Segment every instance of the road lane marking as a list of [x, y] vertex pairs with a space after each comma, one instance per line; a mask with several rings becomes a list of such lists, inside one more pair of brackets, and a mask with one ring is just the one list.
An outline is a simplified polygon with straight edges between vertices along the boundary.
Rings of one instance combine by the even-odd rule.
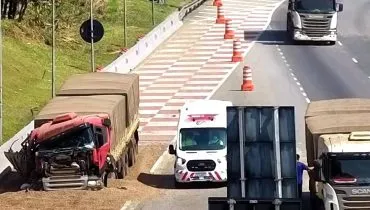
[[301, 93], [304, 97], [307, 103], [310, 103], [310, 99], [308, 98], [307, 94], [304, 90], [301, 84], [293, 72], [294, 72], [292, 68], [290, 68], [290, 65], [287, 60], [286, 57], [279, 46], [280, 45], [276, 45], [276, 47], [278, 51], [281, 56], [282, 59], [288, 68], [290, 72], [290, 74], [293, 79], [296, 83], [297, 87], [298, 86]]
[[352, 61], [357, 64], [359, 62], [355, 59], [357, 58], [352, 58]]

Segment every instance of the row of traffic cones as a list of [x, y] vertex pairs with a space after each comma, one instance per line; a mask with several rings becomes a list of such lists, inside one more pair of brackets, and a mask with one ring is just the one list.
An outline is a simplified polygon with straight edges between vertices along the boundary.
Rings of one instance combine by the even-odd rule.
[[[225, 24], [225, 30], [224, 39], [233, 39], [233, 54], [231, 60], [233, 62], [243, 62], [242, 47], [240, 39], [235, 39], [235, 33], [233, 29], [232, 28], [232, 20], [230, 19], [225, 18], [225, 13], [223, 9], [223, 4], [221, 0], [214, 0], [213, 5], [213, 6], [217, 6], [217, 13], [216, 24]], [[254, 89], [254, 85], [252, 79], [252, 72], [250, 67], [248, 66], [244, 66], [243, 71], [243, 82], [241, 86], [241, 90], [244, 91], [253, 91]]]

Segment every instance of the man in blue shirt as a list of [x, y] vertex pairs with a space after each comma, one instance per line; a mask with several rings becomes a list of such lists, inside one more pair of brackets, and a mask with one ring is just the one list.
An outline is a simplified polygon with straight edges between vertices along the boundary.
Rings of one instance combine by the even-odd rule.
[[304, 170], [308, 171], [313, 169], [313, 167], [309, 167], [303, 163], [299, 161], [300, 157], [298, 154], [296, 155], [297, 163], [296, 167], [297, 173], [298, 188], [299, 198], [303, 197], [302, 196], [302, 190], [303, 176], [303, 172]]

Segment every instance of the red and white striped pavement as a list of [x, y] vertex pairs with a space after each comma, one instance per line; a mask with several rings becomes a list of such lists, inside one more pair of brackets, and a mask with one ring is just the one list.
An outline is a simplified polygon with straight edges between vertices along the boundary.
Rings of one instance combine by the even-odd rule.
[[[141, 101], [140, 106], [140, 143], [168, 143], [175, 137], [177, 128], [178, 111], [186, 101], [209, 98], [235, 68], [239, 64], [231, 62], [233, 40], [223, 40], [225, 24], [215, 24], [217, 7], [213, 6], [210, 0], [191, 15], [182, 28], [157, 50], [140, 66], [134, 72], [140, 74]], [[241, 38], [244, 56], [251, 46], [253, 42], [267, 26], [273, 11], [282, 1], [278, 0], [222, 0], [226, 18], [231, 18], [236, 38]]]

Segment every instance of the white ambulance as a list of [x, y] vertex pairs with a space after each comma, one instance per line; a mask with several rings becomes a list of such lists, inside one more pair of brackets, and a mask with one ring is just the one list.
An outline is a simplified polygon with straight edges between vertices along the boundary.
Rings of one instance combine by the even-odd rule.
[[198, 100], [191, 102], [185, 103], [180, 112], [177, 135], [174, 145], [169, 145], [169, 153], [176, 156], [174, 168], [175, 186], [180, 187], [183, 183], [194, 182], [227, 182], [227, 164], [226, 160], [227, 148], [227, 135], [226, 131], [227, 123], [227, 107], [232, 106], [232, 102], [228, 101], [212, 100]]

